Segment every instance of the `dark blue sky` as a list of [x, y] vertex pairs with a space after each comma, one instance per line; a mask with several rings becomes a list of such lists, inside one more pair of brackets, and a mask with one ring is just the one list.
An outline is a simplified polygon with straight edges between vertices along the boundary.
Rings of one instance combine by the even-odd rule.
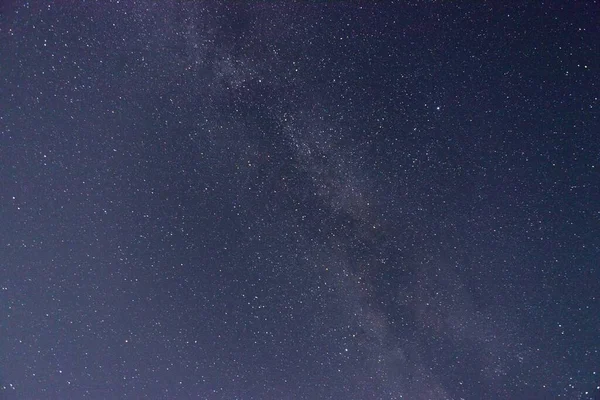
[[593, 399], [600, 384], [600, 143], [599, 131], [600, 5], [597, 1], [525, 4], [425, 2], [182, 2], [13, 2], [0, 8], [0, 399], [432, 399]]

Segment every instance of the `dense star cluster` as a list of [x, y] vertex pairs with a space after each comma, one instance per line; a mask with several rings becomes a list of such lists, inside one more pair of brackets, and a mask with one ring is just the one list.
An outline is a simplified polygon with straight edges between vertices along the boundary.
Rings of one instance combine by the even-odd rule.
[[597, 1], [486, 2], [386, 1], [227, 2], [115, 0], [96, 2], [8, 1], [0, 9], [0, 399], [372, 399], [441, 400], [552, 399], [587, 400], [600, 398], [600, 36]]

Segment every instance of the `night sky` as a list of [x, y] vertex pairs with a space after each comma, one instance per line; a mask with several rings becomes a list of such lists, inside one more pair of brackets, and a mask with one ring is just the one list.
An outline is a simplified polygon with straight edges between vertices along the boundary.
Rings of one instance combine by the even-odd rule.
[[0, 16], [0, 399], [225, 399], [232, 400], [405, 399], [409, 400], [594, 399], [600, 391], [600, 4], [594, 1], [482, 2], [224, 2], [127, 0], [119, 1], [2, 2]]

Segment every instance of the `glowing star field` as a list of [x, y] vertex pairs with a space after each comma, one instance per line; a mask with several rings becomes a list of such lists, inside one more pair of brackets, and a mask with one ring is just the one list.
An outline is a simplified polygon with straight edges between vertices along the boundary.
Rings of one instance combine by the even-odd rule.
[[126, 1], [4, 1], [0, 9], [0, 399], [395, 400], [591, 400], [600, 398], [600, 175], [599, 54], [598, 1], [566, 2], [316, 1]]

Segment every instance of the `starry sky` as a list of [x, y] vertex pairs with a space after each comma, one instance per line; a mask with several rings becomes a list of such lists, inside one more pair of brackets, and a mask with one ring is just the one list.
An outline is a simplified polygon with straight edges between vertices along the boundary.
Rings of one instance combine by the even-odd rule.
[[600, 244], [599, 3], [595, 1], [483, 2], [385, 1], [225, 2], [123, 0], [119, 1], [4, 1], [0, 12], [0, 399], [406, 399], [410, 400], [511, 399], [600, 399]]

